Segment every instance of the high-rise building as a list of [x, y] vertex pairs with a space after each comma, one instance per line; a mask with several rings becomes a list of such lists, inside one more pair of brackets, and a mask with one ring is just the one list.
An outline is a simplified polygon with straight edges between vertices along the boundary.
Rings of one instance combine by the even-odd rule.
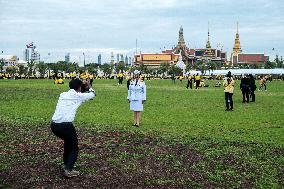
[[128, 56], [126, 54], [125, 60], [125, 64], [128, 65]]
[[65, 62], [68, 63], [70, 62], [70, 53], [66, 53], [65, 58]]
[[114, 64], [114, 54], [115, 53], [111, 52], [111, 64]]
[[117, 64], [119, 61], [119, 56], [121, 55], [117, 54]]
[[129, 62], [128, 60], [129, 65], [132, 65], [132, 59], [133, 58], [129, 57]]
[[33, 46], [31, 49], [31, 59], [30, 60], [34, 62], [39, 62], [40, 60], [40, 55], [36, 49], [36, 46]]
[[101, 64], [102, 63], [101, 59], [102, 57], [100, 53], [98, 56], [98, 64]]
[[120, 54], [120, 61], [124, 62], [124, 58], [123, 54]]
[[29, 49], [25, 49], [24, 52], [24, 56], [23, 60], [28, 61], [29, 61]]

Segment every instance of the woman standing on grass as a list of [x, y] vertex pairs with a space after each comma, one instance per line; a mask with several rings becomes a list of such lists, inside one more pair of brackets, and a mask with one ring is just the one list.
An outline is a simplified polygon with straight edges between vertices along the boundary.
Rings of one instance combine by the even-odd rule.
[[144, 82], [139, 79], [140, 72], [137, 70], [135, 70], [134, 73], [133, 79], [130, 83], [128, 92], [128, 96], [127, 98], [130, 104], [130, 110], [134, 111], [134, 122], [133, 126], [139, 127], [140, 125], [141, 117], [141, 113], [143, 110], [143, 105], [146, 100], [146, 86]]

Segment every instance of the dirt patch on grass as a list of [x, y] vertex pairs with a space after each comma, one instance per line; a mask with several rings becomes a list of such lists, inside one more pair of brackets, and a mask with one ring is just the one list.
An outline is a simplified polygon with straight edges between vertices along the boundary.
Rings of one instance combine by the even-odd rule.
[[63, 151], [63, 143], [50, 132], [49, 126], [44, 126], [32, 128], [24, 127], [11, 127], [0, 125], [0, 131], [7, 135], [0, 143], [0, 187], [23, 188], [135, 188], [230, 188], [234, 187], [249, 188], [260, 186], [283, 186], [283, 160], [282, 156], [284, 152], [284, 148], [272, 148], [268, 146], [261, 146], [257, 144], [221, 143], [201, 140], [196, 138], [184, 143], [179, 143], [155, 137], [120, 131], [99, 132], [93, 129], [78, 129], [80, 154], [75, 168], [82, 173], [79, 177], [71, 179], [64, 178], [61, 163], [61, 158]]

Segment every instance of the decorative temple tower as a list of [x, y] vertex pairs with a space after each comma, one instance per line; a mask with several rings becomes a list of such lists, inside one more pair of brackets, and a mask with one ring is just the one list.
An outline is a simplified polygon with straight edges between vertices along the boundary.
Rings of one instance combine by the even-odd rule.
[[214, 57], [215, 55], [214, 50], [212, 50], [210, 40], [210, 36], [209, 25], [209, 21], [208, 23], [208, 38], [206, 44], [206, 49], [204, 55], [206, 57]]
[[184, 38], [183, 29], [183, 28], [181, 25], [179, 32], [179, 38], [178, 43], [174, 50], [174, 53], [177, 54], [181, 53], [182, 57], [182, 59], [184, 62], [188, 62], [189, 58], [189, 49], [186, 45]]
[[240, 46], [239, 30], [239, 25], [237, 21], [237, 30], [236, 34], [235, 41], [232, 54], [231, 55], [231, 62], [232, 64], [236, 64], [238, 61], [238, 56], [241, 52], [242, 54], [241, 44]]
[[238, 21], [237, 24], [237, 31], [235, 39], [235, 41], [233, 49], [233, 54], [236, 55], [242, 52], [240, 43], [239, 32]]
[[211, 49], [210, 38], [209, 25], [209, 21], [208, 23], [208, 37], [206, 45], [206, 49]]

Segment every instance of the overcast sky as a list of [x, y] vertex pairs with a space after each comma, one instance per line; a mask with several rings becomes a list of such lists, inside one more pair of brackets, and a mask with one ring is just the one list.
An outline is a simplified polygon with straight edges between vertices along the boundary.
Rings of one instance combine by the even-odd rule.
[[127, 54], [132, 57], [135, 51], [135, 40], [138, 39], [138, 51], [147, 52], [160, 52], [160, 48], [172, 48], [178, 41], [178, 30], [182, 24], [184, 31], [184, 35], [186, 42], [190, 48], [204, 48], [206, 43], [208, 22], [210, 22], [211, 44], [215, 48], [219, 42], [229, 54], [233, 47], [236, 29], [236, 22], [239, 21], [239, 26], [241, 45], [244, 52], [255, 53], [253, 52], [265, 53], [272, 56], [276, 54], [284, 55], [284, 0], [216, 0], [212, 1], [206, 0], [0, 0], [0, 50], [7, 54], [16, 54], [23, 60], [23, 51], [27, 43], [34, 42], [41, 56], [44, 61], [64, 59], [65, 53], [70, 53], [73, 60], [82, 61], [84, 51], [86, 55], [86, 61], [97, 62], [97, 57], [100, 52], [103, 56], [103, 61], [109, 61], [111, 52]]

